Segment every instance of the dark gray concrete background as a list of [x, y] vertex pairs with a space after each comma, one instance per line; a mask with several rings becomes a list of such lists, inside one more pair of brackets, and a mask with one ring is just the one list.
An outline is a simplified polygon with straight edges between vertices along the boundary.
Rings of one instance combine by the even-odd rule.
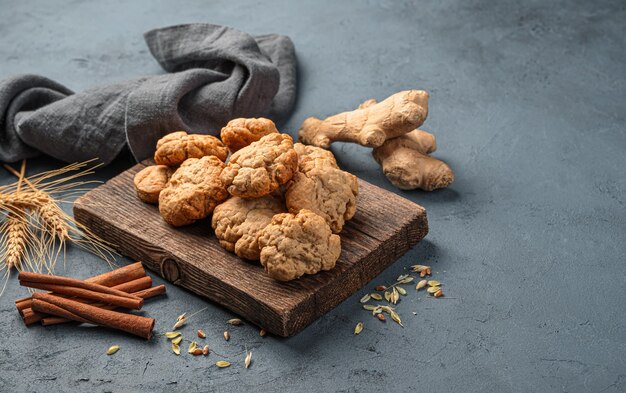
[[[568, 392], [626, 392], [626, 4], [622, 1], [437, 1], [421, 2], [380, 0], [356, 2], [166, 1], [0, 1], [0, 78], [23, 72], [41, 73], [75, 90], [161, 71], [144, 45], [142, 33], [151, 28], [187, 22], [208, 22], [230, 25], [252, 33], [275, 32], [291, 36], [298, 50], [300, 79], [297, 109], [283, 129], [293, 135], [306, 116], [323, 116], [350, 109], [371, 96], [380, 99], [401, 89], [422, 88], [431, 92], [430, 113], [424, 128], [438, 136], [438, 156], [452, 165], [458, 180], [448, 189], [436, 192], [398, 192], [388, 183], [365, 148], [339, 144], [333, 148], [343, 168], [427, 207], [431, 229], [428, 237], [372, 283], [389, 282], [413, 263], [432, 264], [450, 299], [438, 301], [410, 291], [398, 307], [407, 327], [380, 323], [361, 310], [358, 300], [366, 291], [362, 290], [292, 339], [260, 338], [252, 325], [231, 329], [232, 339], [227, 344], [220, 338], [230, 313], [170, 284], [168, 298], [147, 303], [146, 313], [157, 318], [157, 331], [169, 330], [176, 315], [209, 306], [182, 330], [188, 338], [201, 326], [214, 353], [207, 359], [173, 355], [163, 338], [148, 342], [100, 328], [68, 326], [24, 328], [12, 303], [27, 292], [12, 278], [0, 304], [0, 391], [237, 391], [321, 391], [382, 392], [386, 391], [491, 392], [563, 391]], [[70, 249], [64, 273], [82, 278], [108, 270], [103, 262], [82, 251]], [[95, 176], [104, 181], [132, 164], [124, 156]], [[60, 166], [57, 161], [41, 159], [30, 161], [29, 173]], [[249, 371], [242, 368], [245, 347], [252, 349], [254, 362]], [[222, 358], [238, 363], [221, 371], [209, 365]], [[351, 332], [358, 321], [365, 321], [365, 330], [356, 338]], [[113, 357], [104, 354], [112, 343], [123, 348]], [[2, 184], [14, 180], [5, 172], [0, 174]]]

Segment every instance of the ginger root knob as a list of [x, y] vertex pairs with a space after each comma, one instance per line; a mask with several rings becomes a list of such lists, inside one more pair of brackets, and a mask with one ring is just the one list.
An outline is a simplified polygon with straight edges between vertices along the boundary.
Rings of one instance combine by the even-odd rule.
[[386, 140], [400, 136], [410, 132], [421, 125], [426, 119], [428, 112], [428, 92], [420, 90], [408, 90], [399, 92], [378, 103], [373, 100], [369, 100], [354, 111], [340, 113], [329, 117], [324, 120], [311, 117], [304, 121], [299, 131], [299, 141], [306, 144], [325, 148], [329, 148], [331, 143], [336, 141], [353, 142], [369, 147], [381, 147]]
[[430, 191], [448, 186], [454, 181], [454, 175], [450, 167], [442, 161], [427, 155], [436, 150], [436, 141], [433, 135], [420, 130], [415, 130], [407, 134], [387, 141], [381, 146], [374, 149], [372, 153], [377, 162], [382, 166], [383, 172], [392, 184], [400, 189], [407, 190], [419, 188], [426, 191]]

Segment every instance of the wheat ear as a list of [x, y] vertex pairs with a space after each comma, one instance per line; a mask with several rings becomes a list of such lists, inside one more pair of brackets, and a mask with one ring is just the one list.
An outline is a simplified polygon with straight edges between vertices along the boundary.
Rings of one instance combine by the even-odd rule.
[[[60, 208], [59, 203], [70, 201], [56, 198], [61, 195], [65, 198], [77, 192], [84, 191], [76, 187], [92, 183], [100, 183], [93, 181], [74, 181], [79, 177], [91, 174], [96, 167], [83, 169], [89, 162], [71, 164], [62, 168], [26, 178], [22, 178], [32, 191], [20, 193], [20, 198], [13, 198], [12, 205], [22, 207], [37, 213], [37, 223], [41, 234], [40, 241], [44, 254], [43, 263], [49, 272], [53, 271], [57, 260], [61, 253], [65, 253], [67, 242], [73, 243], [84, 249], [97, 255], [112, 265], [115, 258], [115, 253], [109, 244], [78, 223], [69, 215]], [[7, 170], [16, 176], [20, 176], [11, 166], [3, 165]], [[19, 183], [16, 187], [12, 185], [0, 191], [11, 191], [19, 189]], [[78, 172], [66, 175], [69, 171], [78, 171]], [[9, 194], [9, 198], [16, 194]], [[62, 174], [65, 177], [59, 178]]]
[[[0, 253], [3, 262], [0, 270], [5, 270], [3, 276], [4, 283], [0, 292], [0, 296], [6, 287], [11, 269], [21, 270], [25, 267], [30, 270], [39, 271], [40, 269], [36, 262], [40, 258], [33, 258], [34, 254], [41, 256], [41, 245], [36, 241], [36, 237], [29, 227], [29, 220], [25, 210], [17, 207], [12, 206], [8, 211], [4, 220], [0, 226], [0, 234], [2, 234], [0, 241], [1, 248]], [[25, 166], [25, 161], [22, 165], [14, 195], [18, 197], [23, 194], [21, 191], [21, 184], [24, 178]], [[4, 208], [6, 202], [5, 195], [1, 195], [0, 202]]]
[[[11, 212], [8, 213], [0, 233], [4, 234], [4, 248], [3, 252], [5, 268], [9, 271], [14, 267], [21, 270], [23, 260], [27, 254], [26, 246], [28, 242], [27, 237], [29, 233], [28, 228], [28, 221], [23, 210], [14, 208]], [[14, 196], [19, 196], [21, 193], [21, 188], [25, 172], [25, 161], [23, 161], [18, 175], [18, 179]]]

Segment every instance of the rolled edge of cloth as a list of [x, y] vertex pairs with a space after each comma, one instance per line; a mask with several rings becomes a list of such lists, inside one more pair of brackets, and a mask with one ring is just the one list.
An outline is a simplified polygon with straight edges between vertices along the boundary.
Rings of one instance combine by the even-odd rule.
[[20, 134], [18, 123], [38, 108], [62, 99], [74, 93], [69, 89], [52, 80], [42, 76], [33, 74], [19, 74], [0, 81], [0, 162], [15, 162], [22, 159], [34, 157], [39, 154], [37, 143], [31, 145], [23, 140]]

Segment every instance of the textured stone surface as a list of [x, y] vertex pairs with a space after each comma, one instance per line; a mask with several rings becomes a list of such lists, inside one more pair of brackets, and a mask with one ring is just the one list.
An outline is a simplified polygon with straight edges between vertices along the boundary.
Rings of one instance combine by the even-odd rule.
[[[170, 284], [167, 300], [148, 301], [144, 313], [157, 318], [157, 331], [169, 329], [177, 314], [207, 308], [182, 330], [190, 339], [194, 328], [203, 327], [213, 352], [209, 358], [175, 357], [162, 338], [150, 343], [101, 328], [77, 328], [71, 325], [24, 328], [13, 306], [13, 300], [26, 294], [13, 277], [0, 301], [0, 331], [5, 339], [0, 349], [0, 391], [247, 391], [362, 391], [414, 390], [509, 392], [546, 391], [586, 392], [591, 391], [617, 392], [626, 391], [626, 263], [626, 196], [626, 77], [626, 8], [621, 1], [503, 1], [440, 1], [426, 2], [376, 1], [364, 2], [269, 2], [189, 1], [184, 7], [177, 2], [65, 1], [1, 2], [0, 77], [28, 71], [44, 74], [76, 90], [102, 83], [162, 72], [145, 47], [140, 33], [154, 27], [193, 21], [226, 24], [255, 33], [276, 32], [292, 36], [299, 56], [300, 90], [296, 112], [282, 129], [294, 135], [302, 120], [352, 109], [368, 97], [382, 98], [402, 89], [419, 88], [431, 91], [429, 115], [423, 129], [437, 135], [438, 156], [453, 166], [457, 179], [450, 189], [434, 192], [398, 192], [428, 208], [431, 231], [427, 238], [374, 282], [389, 282], [415, 261], [433, 265], [451, 300], [434, 301], [412, 293], [397, 307], [405, 321], [406, 329], [372, 320], [358, 306], [362, 291], [301, 333], [291, 339], [261, 338], [253, 326], [232, 327], [229, 343], [220, 338], [230, 313]], [[366, 148], [338, 144], [332, 147], [342, 168], [392, 190]], [[81, 278], [106, 271], [106, 265], [90, 255], [70, 248], [66, 271], [60, 265], [57, 271]], [[132, 164], [123, 157], [96, 175], [102, 181]], [[58, 162], [42, 159], [31, 162], [31, 172], [59, 166]], [[242, 368], [245, 346], [253, 351], [253, 365], [247, 370]], [[209, 366], [222, 357], [238, 364], [221, 370]], [[366, 328], [357, 338], [351, 334], [355, 324], [363, 319]], [[104, 354], [112, 343], [122, 347], [113, 357]], [[2, 184], [10, 180], [5, 171], [0, 176]]]

